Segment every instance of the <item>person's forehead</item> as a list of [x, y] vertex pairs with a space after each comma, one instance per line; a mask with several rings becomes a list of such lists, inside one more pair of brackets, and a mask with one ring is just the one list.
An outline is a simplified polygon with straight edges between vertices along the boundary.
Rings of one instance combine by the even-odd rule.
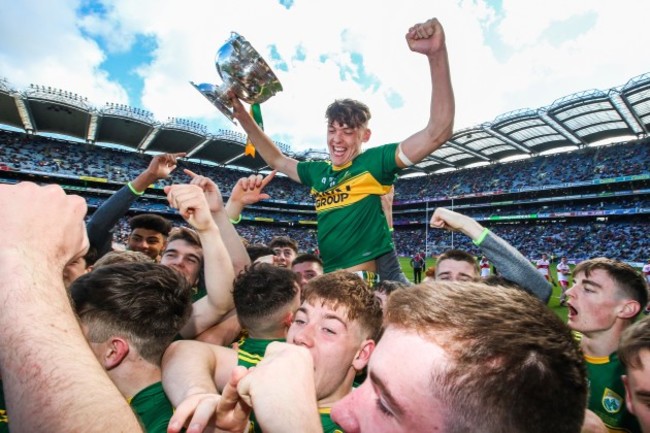
[[650, 348], [648, 347], [641, 349], [639, 352], [639, 356], [641, 363], [644, 367], [644, 369], [650, 371]]
[[322, 270], [320, 266], [317, 262], [304, 262], [296, 264], [295, 263], [292, 267], [293, 272], [298, 272], [300, 273], [311, 270], [316, 272], [318, 273], [322, 273]]
[[[399, 404], [405, 406], [416, 400], [421, 402], [432, 399], [429, 383], [432, 375], [437, 371], [443, 371], [447, 365], [451, 363], [450, 357], [445, 350], [431, 339], [425, 338], [416, 331], [398, 328], [388, 324], [371, 357], [368, 368], [372, 378], [381, 381]], [[414, 347], [417, 347], [418, 357], [404, 359], [404, 353], [411, 353]]]
[[314, 297], [302, 302], [300, 309], [308, 315], [323, 318], [332, 317], [332, 318], [336, 317], [341, 321], [348, 326], [356, 324], [357, 320], [351, 321], [348, 318], [348, 308], [344, 305], [338, 305], [334, 307], [332, 302], [318, 297]]
[[643, 388], [643, 391], [650, 392], [650, 349], [641, 349], [638, 354], [639, 358], [639, 362], [634, 366], [629, 366], [627, 369], [627, 374], [632, 385]]
[[607, 271], [603, 269], [591, 269], [588, 276], [587, 276], [584, 271], [580, 271], [574, 275], [574, 280], [588, 280], [598, 284], [604, 287], [614, 287], [615, 283], [614, 281]]
[[437, 273], [440, 274], [444, 272], [453, 272], [453, 271], [466, 273], [469, 275], [475, 275], [475, 267], [471, 264], [465, 261], [461, 261], [452, 259], [445, 259], [437, 264]]
[[182, 239], [177, 239], [168, 243], [165, 252], [172, 250], [184, 254], [193, 253], [199, 256], [202, 256], [202, 251], [201, 247], [191, 244], [186, 241]]
[[155, 230], [143, 228], [136, 228], [132, 230], [131, 235], [137, 235], [143, 237], [156, 237], [163, 238], [163, 234]]

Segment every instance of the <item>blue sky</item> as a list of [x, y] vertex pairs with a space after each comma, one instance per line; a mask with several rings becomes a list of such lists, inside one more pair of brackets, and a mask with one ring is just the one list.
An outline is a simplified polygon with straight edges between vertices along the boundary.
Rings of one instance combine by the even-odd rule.
[[371, 145], [400, 140], [425, 126], [430, 90], [427, 64], [423, 56], [409, 52], [403, 37], [409, 27], [436, 15], [445, 28], [457, 105], [455, 130], [487, 122], [508, 111], [545, 106], [566, 95], [596, 88], [605, 89], [625, 84], [629, 79], [650, 71], [650, 58], [641, 54], [649, 6], [646, 0], [602, 0], [492, 1], [352, 0], [239, 0], [235, 2], [222, 0], [60, 0], [56, 2], [0, 0], [0, 78], [6, 78], [16, 89], [26, 89], [30, 83], [52, 86], [88, 97], [92, 104], [102, 108], [106, 102], [125, 104], [150, 111], [158, 121], [177, 116], [206, 125], [209, 130], [225, 129], [241, 130], [207, 102], [187, 82], [221, 82], [213, 63], [216, 52], [234, 30], [247, 38], [269, 62], [285, 89], [262, 105], [266, 130], [275, 139], [288, 144], [297, 152], [310, 148], [323, 149], [325, 136], [324, 109], [334, 98], [351, 97], [366, 102], [373, 112]]

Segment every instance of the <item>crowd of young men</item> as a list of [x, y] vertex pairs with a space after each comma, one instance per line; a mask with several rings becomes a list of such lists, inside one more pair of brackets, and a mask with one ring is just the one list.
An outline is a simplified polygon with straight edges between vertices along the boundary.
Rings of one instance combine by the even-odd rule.
[[[433, 88], [428, 125], [404, 141], [361, 154], [360, 146], [370, 138], [368, 107], [351, 100], [338, 101], [327, 108], [330, 165], [298, 163], [280, 153], [233, 97], [235, 115], [269, 164], [312, 188], [317, 201], [321, 257], [301, 253], [296, 241], [279, 235], [264, 246], [245, 246], [233, 225], [244, 206], [268, 197], [261, 190], [274, 177], [255, 175], [239, 180], [225, 205], [216, 182], [186, 170], [187, 182], [164, 187], [168, 200], [189, 227], [174, 227], [156, 214], [133, 217], [126, 252], [111, 252], [111, 228], [150, 184], [171, 174], [182, 154], [154, 156], [150, 166], [97, 210], [86, 226], [84, 201], [56, 186], [0, 185], [0, 217], [6, 229], [0, 263], [4, 276], [0, 289], [0, 345], [0, 371], [7, 410], [0, 417], [0, 429], [22, 432], [68, 431], [181, 432], [219, 431], [308, 432], [567, 432], [650, 432], [648, 319], [637, 320], [649, 300], [645, 278], [629, 265], [606, 258], [586, 260], [573, 269], [574, 285], [563, 292], [568, 312], [568, 327], [546, 306], [552, 291], [546, 258], [535, 266], [494, 233], [467, 216], [443, 208], [435, 209], [430, 226], [459, 231], [472, 239], [500, 276], [483, 275], [475, 257], [465, 251], [449, 250], [438, 257], [432, 282], [408, 287], [400, 279], [386, 217], [381, 210], [380, 195], [389, 191], [397, 171], [428, 155], [446, 140], [453, 124], [453, 102], [443, 28], [435, 18], [410, 28], [406, 36], [409, 48], [428, 57]], [[378, 297], [367, 282], [369, 273], [387, 277], [376, 286]], [[362, 225], [345, 227], [346, 217]]]

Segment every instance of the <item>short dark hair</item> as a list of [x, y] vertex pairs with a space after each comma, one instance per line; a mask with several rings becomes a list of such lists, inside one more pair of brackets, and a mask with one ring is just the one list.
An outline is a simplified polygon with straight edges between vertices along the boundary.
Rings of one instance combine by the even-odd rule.
[[474, 256], [469, 253], [465, 251], [456, 249], [452, 249], [443, 253], [438, 256], [436, 263], [437, 268], [442, 261], [447, 260], [464, 261], [472, 265], [475, 271], [477, 278], [480, 273], [479, 269], [478, 264]]
[[311, 262], [319, 264], [322, 269], [323, 265], [323, 261], [317, 256], [313, 254], [306, 253], [304, 254], [299, 255], [292, 261], [292, 266], [294, 266], [301, 263], [311, 263]]
[[631, 368], [641, 368], [642, 366], [639, 354], [642, 350], [650, 350], [650, 316], [640, 320], [624, 330], [619, 341], [618, 352], [619, 359], [628, 370]]
[[253, 263], [236, 277], [233, 287], [233, 298], [238, 318], [243, 328], [257, 332], [263, 332], [277, 328], [282, 318], [277, 316], [286, 314], [286, 309], [296, 297], [299, 289], [297, 275], [289, 269], [279, 267], [266, 263]]
[[635, 269], [626, 263], [603, 257], [582, 261], [574, 268], [573, 273], [574, 276], [582, 272], [585, 276], [589, 277], [590, 273], [598, 269], [605, 271], [616, 284], [619, 291], [627, 297], [638, 302], [641, 308], [635, 317], [645, 308], [648, 303], [648, 293], [647, 284], [644, 280], [644, 277]]
[[426, 285], [420, 285], [393, 293], [387, 300], [384, 326], [415, 332], [444, 349], [449, 360], [446, 366], [429, 366], [427, 371], [422, 371], [423, 386], [428, 386], [429, 393], [442, 402], [446, 413], [446, 432], [476, 431], [478, 425], [482, 433], [510, 432], [515, 433], [564, 433], [580, 431], [587, 402], [587, 385], [584, 358], [570, 330], [554, 312], [532, 295], [520, 290], [503, 287], [497, 289], [478, 282], [444, 282], [436, 281]]
[[86, 265], [86, 267], [88, 267], [94, 264], [98, 259], [98, 251], [96, 247], [91, 245], [86, 253], [83, 257], [85, 261]]
[[155, 231], [161, 233], [165, 237], [167, 237], [172, 227], [172, 223], [160, 215], [152, 214], [139, 214], [129, 219], [129, 224], [132, 231], [138, 228], [141, 228]]
[[70, 292], [74, 307], [80, 319], [88, 328], [88, 340], [92, 342], [102, 342], [114, 335], [125, 335], [145, 360], [159, 366], [163, 353], [187, 321], [192, 311], [190, 286], [182, 275], [170, 268], [156, 263], [121, 263], [102, 267], [80, 277], [71, 285]]
[[382, 310], [380, 302], [376, 297], [373, 290], [356, 274], [342, 270], [321, 275], [309, 280], [302, 290], [302, 300], [312, 303], [319, 303], [334, 309], [341, 307], [347, 308], [347, 318], [351, 321], [356, 320], [366, 333], [365, 338], [377, 340], [381, 329], [382, 315]]
[[357, 128], [366, 125], [371, 118], [370, 110], [367, 105], [359, 101], [351, 99], [340, 99], [335, 101], [326, 108], [326, 117], [329, 125], [337, 122], [342, 125], [345, 125], [351, 128]]
[[246, 247], [246, 250], [252, 263], [255, 262], [258, 258], [271, 255], [271, 256], [275, 255], [273, 249], [266, 245], [262, 244], [253, 244]]
[[268, 246], [272, 249], [280, 247], [281, 248], [285, 247], [289, 247], [297, 253], [298, 251], [298, 246], [297, 242], [289, 237], [285, 236], [276, 236], [278, 237], [273, 237]]

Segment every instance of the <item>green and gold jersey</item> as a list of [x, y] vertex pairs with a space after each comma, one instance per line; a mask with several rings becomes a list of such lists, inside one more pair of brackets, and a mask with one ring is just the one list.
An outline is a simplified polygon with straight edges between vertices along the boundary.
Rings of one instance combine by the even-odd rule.
[[332, 166], [330, 162], [322, 161], [299, 162], [297, 168], [301, 183], [311, 187], [311, 194], [315, 198], [318, 226], [318, 241], [325, 272], [348, 268], [377, 258], [393, 249], [392, 237], [381, 204], [380, 196], [386, 194], [393, 184], [400, 169], [396, 164], [395, 157], [398, 142], [369, 149], [362, 153], [349, 163], [340, 167]]
[[331, 420], [330, 414], [331, 412], [331, 408], [319, 408], [319, 413], [322, 427], [324, 433], [343, 433], [343, 431], [340, 426], [339, 426]]
[[238, 365], [247, 367], [248, 368], [257, 365], [263, 358], [267, 347], [270, 343], [275, 341], [286, 342], [286, 339], [256, 339], [245, 337], [240, 340], [238, 344]]
[[588, 408], [601, 418], [610, 432], [633, 433], [640, 433], [641, 429], [636, 419], [627, 409], [625, 401], [625, 391], [621, 376], [625, 372], [624, 367], [618, 358], [618, 354], [614, 353], [608, 357], [593, 357], [585, 355], [589, 388]]

